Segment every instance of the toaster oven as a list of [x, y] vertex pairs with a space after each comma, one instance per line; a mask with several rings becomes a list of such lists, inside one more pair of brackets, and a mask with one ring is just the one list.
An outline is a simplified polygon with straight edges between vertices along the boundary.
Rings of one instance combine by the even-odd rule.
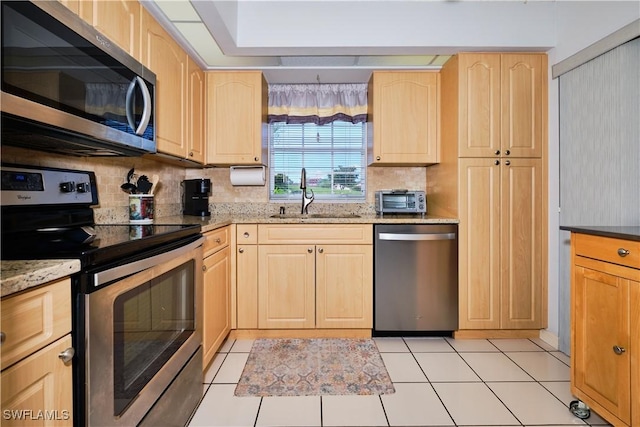
[[376, 191], [375, 196], [375, 209], [377, 214], [382, 216], [386, 213], [409, 213], [426, 215], [426, 193], [422, 191], [397, 190], [384, 190]]

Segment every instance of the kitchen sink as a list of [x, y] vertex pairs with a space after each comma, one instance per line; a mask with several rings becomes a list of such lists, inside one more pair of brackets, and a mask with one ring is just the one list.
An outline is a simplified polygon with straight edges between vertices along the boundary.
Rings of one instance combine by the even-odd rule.
[[324, 214], [320, 213], [318, 214], [275, 214], [270, 216], [271, 218], [290, 219], [314, 219], [323, 218], [327, 219], [354, 218], [360, 218], [360, 215], [354, 214], [350, 214], [332, 213]]

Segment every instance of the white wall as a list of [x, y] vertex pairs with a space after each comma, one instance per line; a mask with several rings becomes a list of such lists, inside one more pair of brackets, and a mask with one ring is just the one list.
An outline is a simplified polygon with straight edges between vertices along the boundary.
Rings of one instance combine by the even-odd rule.
[[[556, 32], [557, 36], [556, 47], [549, 51], [549, 67], [567, 58], [630, 23], [640, 18], [640, 7], [637, 1], [561, 1], [556, 3]], [[559, 291], [559, 211], [559, 126], [558, 79], [551, 80], [551, 68], [549, 74], [549, 148], [548, 152], [549, 182], [548, 194], [549, 198], [549, 245], [548, 252], [549, 258], [548, 297], [548, 333], [545, 339], [557, 342], [559, 333], [559, 310], [565, 310], [558, 305]]]

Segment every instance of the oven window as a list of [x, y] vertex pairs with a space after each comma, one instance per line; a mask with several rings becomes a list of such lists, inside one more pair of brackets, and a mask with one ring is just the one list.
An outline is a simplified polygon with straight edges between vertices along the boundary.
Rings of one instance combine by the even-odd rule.
[[195, 317], [194, 276], [195, 262], [192, 260], [117, 297], [114, 303], [114, 415], [120, 415], [143, 388], [172, 356], [194, 331], [196, 323]]

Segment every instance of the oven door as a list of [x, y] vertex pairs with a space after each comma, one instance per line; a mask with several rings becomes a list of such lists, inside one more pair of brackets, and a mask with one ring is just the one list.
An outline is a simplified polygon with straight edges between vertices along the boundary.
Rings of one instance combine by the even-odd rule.
[[[84, 319], [85, 361], [84, 372], [86, 376], [85, 389], [85, 425], [133, 426], [140, 422], [198, 349], [201, 343], [201, 328], [199, 324], [202, 296], [202, 237], [196, 241], [176, 249], [138, 261], [94, 274], [94, 285], [99, 286], [106, 281], [110, 284], [83, 297], [85, 301]], [[190, 390], [197, 390], [194, 400], [194, 409], [201, 395], [201, 370], [192, 378], [187, 378], [194, 383]]]

